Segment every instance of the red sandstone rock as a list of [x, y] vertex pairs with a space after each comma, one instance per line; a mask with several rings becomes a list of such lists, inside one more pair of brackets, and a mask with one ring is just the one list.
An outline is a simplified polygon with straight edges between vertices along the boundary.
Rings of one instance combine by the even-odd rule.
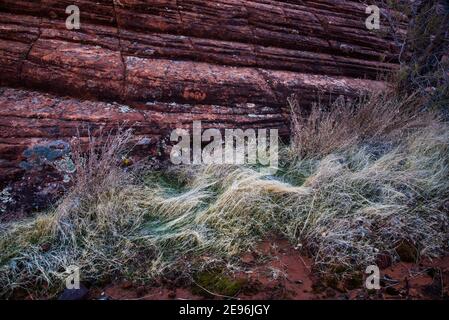
[[[293, 93], [298, 93], [303, 107], [311, 104], [319, 95], [334, 98], [341, 95], [351, 98], [370, 90], [382, 90], [386, 84], [376, 80], [380, 74], [396, 69], [398, 49], [384, 24], [379, 32], [368, 31], [365, 26], [365, 6], [357, 1], [339, 0], [302, 1], [242, 0], [118, 0], [75, 1], [81, 11], [81, 30], [67, 30], [65, 26], [65, 8], [74, 1], [49, 0], [31, 1], [0, 0], [0, 85], [26, 88], [31, 91], [5, 89], [0, 92], [0, 177], [10, 177], [21, 171], [18, 165], [23, 159], [23, 151], [32, 145], [57, 139], [70, 139], [82, 128], [114, 127], [119, 123], [127, 123], [135, 128], [136, 136], [150, 139], [152, 153], [165, 153], [163, 141], [174, 127], [189, 127], [193, 120], [203, 120], [204, 127], [279, 128], [285, 136], [288, 132], [285, 100]], [[55, 94], [51, 96], [31, 90], [37, 90]]]

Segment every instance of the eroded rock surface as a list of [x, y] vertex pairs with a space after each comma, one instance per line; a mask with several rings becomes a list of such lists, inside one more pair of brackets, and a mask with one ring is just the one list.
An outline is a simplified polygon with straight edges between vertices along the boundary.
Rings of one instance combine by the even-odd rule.
[[[3, 87], [0, 92], [0, 179], [4, 181], [20, 176], [25, 169], [26, 151], [35, 146], [59, 140], [67, 141], [78, 134], [87, 135], [85, 128], [108, 128], [124, 122], [134, 127], [138, 139], [144, 139], [150, 156], [164, 154], [167, 138], [172, 129], [190, 127], [193, 120], [202, 120], [205, 127], [232, 128], [277, 128], [288, 135], [288, 111], [285, 107], [287, 97], [297, 92], [304, 107], [321, 96], [326, 99], [342, 96], [352, 98], [365, 91], [384, 89], [386, 83], [378, 81], [380, 74], [397, 69], [398, 47], [385, 22], [379, 31], [369, 31], [365, 26], [365, 5], [357, 1], [335, 0], [304, 1], [242, 0], [100, 0], [92, 1], [46, 0], [32, 1], [0, 0], [0, 83]], [[66, 30], [66, 7], [75, 3], [81, 10], [81, 30]], [[396, 32], [400, 35], [405, 27], [405, 17]]]

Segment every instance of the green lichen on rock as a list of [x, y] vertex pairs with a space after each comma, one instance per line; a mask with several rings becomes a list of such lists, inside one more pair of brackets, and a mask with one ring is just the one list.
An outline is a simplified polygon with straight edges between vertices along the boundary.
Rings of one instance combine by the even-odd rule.
[[61, 172], [68, 173], [74, 173], [76, 169], [74, 164], [70, 157], [71, 148], [67, 142], [60, 140], [56, 140], [48, 143], [34, 146], [27, 149], [22, 153], [26, 160], [20, 163], [20, 167], [25, 170], [40, 170], [43, 166], [48, 165], [53, 167]]
[[76, 171], [76, 167], [69, 155], [64, 155], [63, 158], [54, 162], [54, 165], [58, 171], [66, 173], [73, 173]]

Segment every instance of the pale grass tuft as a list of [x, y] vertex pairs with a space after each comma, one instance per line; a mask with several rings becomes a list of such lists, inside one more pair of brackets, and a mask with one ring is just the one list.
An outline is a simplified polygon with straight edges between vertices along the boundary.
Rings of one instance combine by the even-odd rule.
[[[87, 155], [79, 151], [74, 154], [78, 178], [72, 191], [67, 194], [55, 210], [24, 222], [0, 225], [0, 286], [2, 295], [9, 296], [18, 288], [53, 296], [63, 288], [64, 270], [69, 265], [79, 265], [83, 281], [96, 281], [117, 276], [140, 281], [150, 281], [173, 272], [189, 277], [196, 272], [215, 264], [235, 265], [241, 253], [256, 246], [259, 241], [273, 234], [284, 235], [295, 246], [306, 248], [315, 261], [315, 269], [321, 272], [331, 272], [336, 268], [346, 270], [342, 275], [361, 270], [374, 263], [379, 253], [386, 253], [397, 259], [396, 246], [405, 240], [414, 245], [422, 256], [434, 257], [447, 252], [449, 226], [447, 208], [449, 201], [449, 126], [426, 115], [419, 118], [406, 115], [376, 119], [365, 129], [369, 117], [381, 116], [385, 110], [369, 112], [367, 106], [358, 111], [351, 106], [350, 111], [338, 110], [336, 114], [314, 115], [315, 119], [302, 122], [301, 127], [310, 135], [298, 131], [296, 143], [284, 153], [283, 166], [277, 176], [262, 175], [254, 168], [231, 166], [175, 167], [162, 171], [133, 171], [120, 169], [118, 158], [124, 153], [132, 135], [127, 131], [110, 137], [101, 148], [95, 141]], [[327, 144], [328, 130], [340, 131], [331, 144]], [[342, 128], [337, 127], [337, 119], [343, 119]]]

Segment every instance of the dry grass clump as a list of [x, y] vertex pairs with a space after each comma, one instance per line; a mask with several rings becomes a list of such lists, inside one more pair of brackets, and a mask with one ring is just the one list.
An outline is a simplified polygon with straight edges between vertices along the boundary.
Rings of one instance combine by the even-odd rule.
[[391, 93], [379, 93], [369, 97], [365, 97], [356, 102], [347, 102], [342, 97], [333, 102], [329, 108], [315, 103], [307, 114], [301, 114], [297, 97], [293, 96], [288, 100], [292, 117], [292, 144], [297, 157], [310, 157], [323, 156], [341, 150], [358, 143], [368, 138], [372, 141], [381, 141], [385, 144], [401, 136], [407, 130], [428, 125], [431, 115], [426, 113], [421, 113], [419, 101], [414, 94], [404, 97], [399, 97]]
[[120, 169], [120, 155], [124, 153], [130, 138], [130, 131], [110, 137], [102, 148], [95, 141], [87, 154], [77, 151], [74, 156], [78, 176], [74, 187], [53, 211], [24, 222], [0, 225], [0, 294], [6, 296], [20, 288], [52, 296], [63, 287], [66, 266], [75, 265], [80, 266], [82, 281], [97, 281], [114, 275], [147, 281], [174, 271], [186, 275], [220, 264], [235, 263], [242, 252], [255, 246], [258, 241], [274, 233], [284, 235], [296, 246], [304, 248], [312, 254], [317, 270], [330, 273], [337, 268], [346, 272], [359, 271], [375, 261], [379, 253], [387, 253], [397, 258], [397, 246], [405, 241], [413, 246], [421, 256], [436, 256], [447, 251], [449, 224], [447, 210], [449, 198], [449, 125], [428, 116], [418, 116], [414, 108], [408, 113], [403, 109], [413, 103], [411, 98], [390, 101], [384, 97], [379, 101], [366, 101], [356, 106], [341, 105], [328, 111], [315, 109], [309, 117], [296, 120], [294, 144], [284, 152], [284, 165], [277, 176], [263, 175], [253, 168], [237, 166], [175, 167], [162, 171], [134, 171]]
[[[433, 113], [421, 112], [414, 95], [403, 98], [382, 93], [356, 104], [343, 104], [338, 102], [326, 111], [315, 105], [308, 116], [301, 117], [293, 112], [293, 142], [288, 154], [290, 158], [284, 176], [294, 183], [298, 181], [313, 191], [308, 199], [300, 198], [298, 205], [306, 219], [294, 219], [287, 234], [294, 239], [304, 239], [308, 248], [313, 252], [316, 264], [327, 270], [343, 265], [348, 271], [358, 264], [364, 265], [373, 264], [379, 252], [386, 252], [397, 257], [395, 249], [402, 240], [407, 240], [415, 246], [420, 254], [432, 256], [447, 250], [448, 214], [447, 216], [449, 165], [449, 127], [447, 123], [440, 122]], [[290, 104], [295, 111], [296, 102], [290, 99]]]
[[[314, 163], [315, 170], [306, 180], [303, 186], [312, 189], [308, 198], [299, 197], [297, 209], [293, 211], [293, 219], [286, 233], [294, 239], [302, 239], [314, 255], [315, 263], [325, 269], [343, 265], [350, 271], [357, 265], [364, 266], [374, 263], [378, 253], [385, 252], [395, 256], [395, 249], [402, 240], [407, 240], [415, 246], [421, 255], [432, 256], [443, 252], [447, 247], [448, 216], [444, 209], [449, 197], [448, 187], [449, 167], [448, 149], [449, 143], [448, 127], [445, 125], [416, 132], [399, 145], [379, 155], [376, 150], [372, 152], [371, 146], [353, 147], [343, 152], [328, 155]], [[301, 161], [289, 170], [301, 169]]]
[[143, 216], [141, 212], [134, 210], [134, 205], [131, 201], [135, 189], [130, 175], [119, 168], [119, 156], [126, 151], [126, 147], [131, 137], [131, 131], [123, 131], [118, 134], [99, 140], [91, 138], [89, 150], [85, 153], [75, 146], [73, 156], [76, 167], [76, 180], [73, 188], [53, 211], [22, 222], [16, 222], [3, 225], [0, 235], [0, 294], [7, 295], [16, 289], [31, 290], [35, 293], [40, 291], [52, 295], [64, 285], [65, 271], [69, 265], [75, 265], [81, 268], [84, 280], [100, 280], [103, 276], [127, 271], [142, 252], [151, 252], [151, 246], [146, 245], [142, 247], [129, 239], [143, 223]]

